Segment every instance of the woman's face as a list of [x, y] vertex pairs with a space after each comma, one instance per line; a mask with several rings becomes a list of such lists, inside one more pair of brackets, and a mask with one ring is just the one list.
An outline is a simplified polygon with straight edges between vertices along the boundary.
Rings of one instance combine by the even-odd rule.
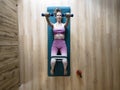
[[57, 22], [61, 22], [62, 17], [62, 13], [61, 12], [57, 12], [56, 14], [56, 18]]

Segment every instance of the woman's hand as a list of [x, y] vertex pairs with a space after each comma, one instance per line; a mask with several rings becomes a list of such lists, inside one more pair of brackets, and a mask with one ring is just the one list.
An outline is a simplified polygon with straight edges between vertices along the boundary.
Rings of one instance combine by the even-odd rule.
[[50, 15], [50, 13], [45, 13], [46, 20], [49, 26], [50, 25], [53, 29], [53, 24], [51, 23], [49, 19]]
[[66, 18], [70, 18], [71, 16], [71, 14], [69, 13], [64, 14], [66, 15]]
[[50, 17], [50, 14], [49, 13], [45, 13], [45, 17]]

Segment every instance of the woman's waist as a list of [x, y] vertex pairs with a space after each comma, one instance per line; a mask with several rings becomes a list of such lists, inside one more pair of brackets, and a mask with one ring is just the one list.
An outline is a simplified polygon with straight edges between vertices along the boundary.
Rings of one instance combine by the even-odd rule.
[[65, 42], [65, 40], [63, 39], [54, 39], [53, 44], [58, 45], [64, 44]]
[[55, 34], [54, 37], [54, 39], [64, 39], [65, 37], [65, 35], [63, 34]]

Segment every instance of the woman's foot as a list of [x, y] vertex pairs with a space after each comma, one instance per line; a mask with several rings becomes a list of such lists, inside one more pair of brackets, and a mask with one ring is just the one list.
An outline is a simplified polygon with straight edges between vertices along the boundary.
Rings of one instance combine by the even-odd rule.
[[51, 75], [53, 75], [54, 74], [54, 70], [50, 70]]
[[64, 70], [64, 75], [67, 75], [67, 70]]

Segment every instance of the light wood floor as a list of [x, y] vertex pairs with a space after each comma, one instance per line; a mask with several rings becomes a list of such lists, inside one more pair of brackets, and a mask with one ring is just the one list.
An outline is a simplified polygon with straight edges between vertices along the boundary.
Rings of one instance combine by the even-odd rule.
[[[119, 13], [120, 5], [120, 0], [19, 0], [18, 5], [19, 28], [20, 59], [21, 65], [21, 80], [22, 86], [21, 84], [20, 90], [120, 90], [120, 21], [120, 11]], [[47, 22], [46, 24], [45, 18], [41, 17], [41, 13], [45, 12], [47, 6], [59, 6], [57, 5], [64, 6], [70, 6], [72, 11], [71, 11], [74, 15], [74, 16], [71, 20], [71, 76], [69, 77], [48, 77], [47, 74]], [[79, 70], [78, 69], [82, 70], [83, 74], [83, 78], [78, 78], [80, 77], [76, 75], [76, 70]]]

